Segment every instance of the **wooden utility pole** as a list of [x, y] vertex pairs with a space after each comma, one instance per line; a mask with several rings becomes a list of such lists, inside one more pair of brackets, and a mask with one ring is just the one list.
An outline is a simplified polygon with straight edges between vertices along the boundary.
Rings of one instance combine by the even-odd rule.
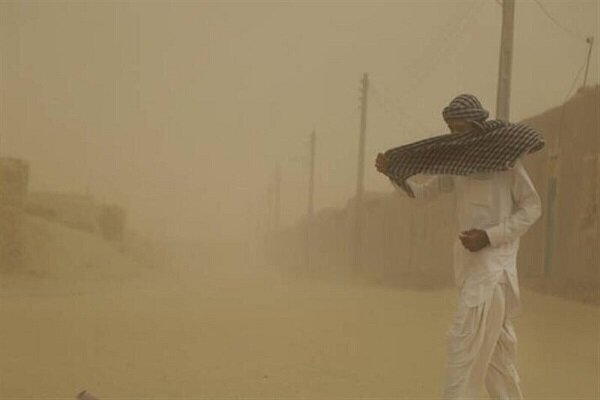
[[273, 196], [274, 190], [272, 182], [270, 178], [267, 185], [266, 196], [266, 201], [265, 224], [265, 231], [266, 235], [265, 236], [267, 240], [267, 244], [270, 244], [271, 237], [273, 232], [273, 211], [274, 207]]
[[316, 133], [314, 129], [310, 136], [309, 153], [310, 151], [309, 174], [308, 197], [307, 219], [306, 224], [306, 265], [308, 269], [310, 267], [311, 243], [312, 232], [311, 231], [313, 221], [314, 207], [314, 183], [315, 171], [316, 149]]
[[314, 211], [314, 182], [315, 168], [316, 146], [316, 133], [314, 129], [310, 136], [310, 140], [309, 149], [310, 153], [309, 176], [308, 199], [308, 204], [307, 217], [309, 222], [312, 220]]
[[353, 247], [354, 263], [357, 269], [361, 267], [362, 261], [362, 207], [364, 191], [364, 167], [365, 151], [366, 137], [367, 115], [368, 93], [368, 74], [364, 73], [361, 83], [361, 94], [360, 98], [361, 102], [361, 115], [358, 154], [358, 162], [357, 181], [355, 201], [355, 212], [354, 219], [355, 225]]
[[280, 168], [278, 164], [275, 169], [275, 175], [271, 178], [268, 181], [266, 197], [266, 205], [265, 240], [264, 244], [265, 248], [265, 256], [270, 260], [274, 254], [273, 252], [275, 248], [275, 240], [278, 228], [279, 221], [280, 191]]
[[589, 36], [591, 37], [587, 37], [586, 41], [589, 45], [585, 72], [584, 76], [583, 87], [585, 87], [587, 80], [589, 69], [589, 65], [590, 63], [592, 50], [594, 41], [594, 36]]
[[502, 5], [503, 13], [502, 22], [498, 81], [496, 112], [496, 118], [505, 121], [509, 121], [510, 107], [510, 95], [511, 83], [512, 61], [513, 47], [514, 25], [515, 0], [503, 0]]
[[274, 192], [273, 197], [274, 195], [273, 203], [274, 201], [273, 208], [273, 229], [275, 232], [279, 229], [280, 219], [280, 209], [281, 187], [281, 168], [279, 164], [276, 167], [275, 173]]

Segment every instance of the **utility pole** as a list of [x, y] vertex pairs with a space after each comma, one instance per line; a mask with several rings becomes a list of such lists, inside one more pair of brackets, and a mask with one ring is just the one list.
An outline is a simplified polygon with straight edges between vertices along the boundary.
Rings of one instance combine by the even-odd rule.
[[496, 118], [504, 121], [508, 121], [510, 112], [510, 97], [511, 81], [512, 61], [513, 47], [514, 25], [515, 0], [503, 0], [502, 5], [503, 13], [502, 22], [498, 82], [496, 112]]
[[264, 241], [264, 254], [266, 259], [270, 261], [272, 260], [274, 246], [275, 230], [275, 186], [273, 180], [269, 179], [266, 190], [266, 208], [264, 218], [265, 216]]
[[280, 209], [281, 187], [281, 168], [279, 164], [277, 164], [275, 172], [274, 193], [274, 203], [273, 208], [274, 206], [273, 213], [274, 211], [273, 220], [273, 230], [276, 231], [279, 229], [280, 219]]
[[310, 154], [309, 175], [308, 198], [308, 204], [307, 217], [309, 224], [312, 219], [314, 211], [314, 181], [315, 169], [316, 147], [316, 133], [314, 129], [310, 136], [310, 141], [309, 148]]
[[266, 202], [265, 223], [265, 227], [266, 237], [269, 241], [272, 234], [273, 226], [273, 217], [272, 219], [273, 213], [273, 189], [271, 180], [269, 179], [266, 190]]
[[584, 76], [583, 87], [585, 87], [587, 80], [589, 69], [590, 60], [594, 41], [594, 38], [595, 37], [591, 36], [586, 38], [586, 41], [589, 45], [585, 72]]
[[353, 246], [354, 256], [354, 264], [357, 269], [361, 268], [362, 248], [362, 207], [364, 191], [364, 169], [365, 149], [366, 137], [368, 93], [368, 74], [364, 73], [361, 83], [361, 94], [360, 98], [361, 104], [361, 115], [358, 154], [358, 162], [357, 181], [355, 201], [355, 212], [354, 219], [355, 225]]
[[316, 133], [314, 129], [310, 136], [309, 149], [310, 154], [309, 165], [309, 174], [308, 197], [308, 202], [306, 226], [306, 234], [305, 263], [308, 270], [310, 268], [311, 260], [312, 234], [312, 229], [314, 210], [314, 183], [315, 171], [316, 149]]

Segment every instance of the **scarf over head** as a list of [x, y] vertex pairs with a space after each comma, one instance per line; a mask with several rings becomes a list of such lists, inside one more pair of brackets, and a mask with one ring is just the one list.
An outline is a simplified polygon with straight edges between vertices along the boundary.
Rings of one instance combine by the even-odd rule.
[[481, 105], [475, 96], [463, 94], [455, 98], [443, 111], [443, 116], [446, 121], [461, 119], [470, 121], [474, 129], [468, 133], [446, 134], [422, 140], [386, 151], [385, 156], [391, 161], [386, 175], [413, 198], [415, 194], [405, 180], [416, 174], [436, 175], [441, 174], [465, 176], [476, 173], [487, 173], [504, 171], [513, 168], [516, 162], [521, 156], [541, 150], [545, 143], [542, 137], [531, 127], [521, 124], [512, 124], [497, 120], [486, 121], [488, 113]]
[[455, 120], [460, 119], [472, 121], [485, 121], [489, 115], [488, 111], [484, 109], [479, 101], [475, 96], [468, 94], [462, 94], [453, 99], [448, 106], [444, 108], [442, 114], [445, 121]]

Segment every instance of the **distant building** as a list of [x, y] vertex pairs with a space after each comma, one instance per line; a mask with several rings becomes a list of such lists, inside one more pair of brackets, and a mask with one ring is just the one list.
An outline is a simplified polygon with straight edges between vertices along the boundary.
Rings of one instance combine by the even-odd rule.
[[0, 158], [0, 204], [5, 205], [11, 205], [21, 207], [27, 194], [27, 190], [29, 177], [29, 166], [27, 162], [23, 160], [14, 158]]
[[22, 160], [13, 158], [0, 158], [0, 269], [5, 270], [18, 268], [22, 265], [23, 259], [23, 212], [24, 202], [27, 195], [29, 172], [29, 167], [28, 163]]
[[86, 195], [48, 192], [33, 192], [28, 195], [26, 200], [25, 207], [26, 211], [30, 214], [40, 216], [63, 224], [70, 227], [93, 233], [98, 233], [98, 227], [99, 207], [91, 196]]

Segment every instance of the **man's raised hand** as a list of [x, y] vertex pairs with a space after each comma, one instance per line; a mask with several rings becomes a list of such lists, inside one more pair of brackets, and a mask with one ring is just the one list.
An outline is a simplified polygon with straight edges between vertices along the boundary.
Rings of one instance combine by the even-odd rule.
[[377, 170], [381, 173], [386, 174], [389, 168], [390, 162], [388, 158], [382, 153], [378, 153], [375, 164]]

